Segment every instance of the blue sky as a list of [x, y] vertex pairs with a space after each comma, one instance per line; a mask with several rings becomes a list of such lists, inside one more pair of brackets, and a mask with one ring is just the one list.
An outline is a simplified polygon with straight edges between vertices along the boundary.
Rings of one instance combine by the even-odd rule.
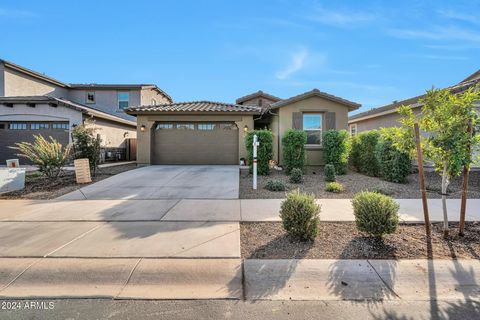
[[363, 104], [363, 110], [420, 94], [432, 86], [443, 87], [456, 83], [480, 68], [480, 1], [227, 1], [35, 1], [1, 0], [0, 5], [0, 57], [44, 73], [65, 82], [128, 83], [156, 83], [177, 101], [206, 100], [233, 102], [236, 98], [260, 89], [284, 98], [316, 88]]

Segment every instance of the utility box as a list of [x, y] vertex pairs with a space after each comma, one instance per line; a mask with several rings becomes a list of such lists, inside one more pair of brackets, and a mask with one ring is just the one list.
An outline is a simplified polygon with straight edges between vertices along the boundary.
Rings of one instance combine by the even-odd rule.
[[92, 182], [89, 164], [89, 160], [86, 158], [81, 158], [83, 159], [78, 159], [74, 160], [75, 173], [76, 177], [76, 182], [80, 184]]
[[24, 189], [25, 184], [25, 178], [26, 168], [0, 168], [0, 194], [3, 193], [15, 191]]

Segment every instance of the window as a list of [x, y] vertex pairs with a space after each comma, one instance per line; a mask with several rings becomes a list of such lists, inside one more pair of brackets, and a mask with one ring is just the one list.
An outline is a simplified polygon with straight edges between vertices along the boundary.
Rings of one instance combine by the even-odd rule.
[[53, 123], [52, 125], [52, 129], [69, 129], [69, 127], [68, 123]]
[[215, 128], [215, 124], [209, 123], [201, 123], [199, 124], [198, 125], [198, 130], [214, 130]]
[[27, 124], [25, 123], [10, 123], [9, 125], [9, 129], [12, 130], [26, 130], [27, 128]]
[[156, 100], [154, 99], [151, 100], [151, 105], [156, 105]]
[[94, 104], [95, 102], [95, 92], [86, 92], [86, 103], [89, 104]]
[[173, 128], [173, 124], [169, 123], [160, 123], [156, 125], [156, 130], [174, 129]]
[[122, 110], [128, 108], [129, 104], [129, 92], [118, 92], [118, 108]]
[[357, 132], [357, 124], [351, 124], [350, 127], [350, 135], [352, 136], [356, 136]]
[[175, 125], [177, 129], [188, 130], [194, 130], [195, 128], [193, 123], [179, 123]]
[[33, 130], [47, 129], [49, 128], [49, 124], [45, 123], [31, 123], [30, 128]]
[[303, 114], [303, 129], [307, 135], [307, 145], [321, 145], [322, 135], [322, 114]]
[[5, 124], [4, 123], [0, 123], [0, 129], [5, 129]]

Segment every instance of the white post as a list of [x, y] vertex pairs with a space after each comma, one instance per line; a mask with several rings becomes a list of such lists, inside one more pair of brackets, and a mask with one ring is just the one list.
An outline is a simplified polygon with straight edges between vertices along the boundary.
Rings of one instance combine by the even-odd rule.
[[257, 188], [257, 147], [259, 144], [257, 135], [254, 135], [253, 140], [253, 189], [256, 190]]

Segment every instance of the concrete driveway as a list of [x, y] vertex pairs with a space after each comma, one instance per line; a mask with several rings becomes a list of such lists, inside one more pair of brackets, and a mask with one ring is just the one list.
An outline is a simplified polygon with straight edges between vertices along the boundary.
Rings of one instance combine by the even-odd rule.
[[239, 171], [238, 166], [213, 165], [209, 166], [189, 166], [157, 165], [140, 168], [121, 173], [58, 198], [60, 200], [135, 200], [176, 199], [239, 199]]

